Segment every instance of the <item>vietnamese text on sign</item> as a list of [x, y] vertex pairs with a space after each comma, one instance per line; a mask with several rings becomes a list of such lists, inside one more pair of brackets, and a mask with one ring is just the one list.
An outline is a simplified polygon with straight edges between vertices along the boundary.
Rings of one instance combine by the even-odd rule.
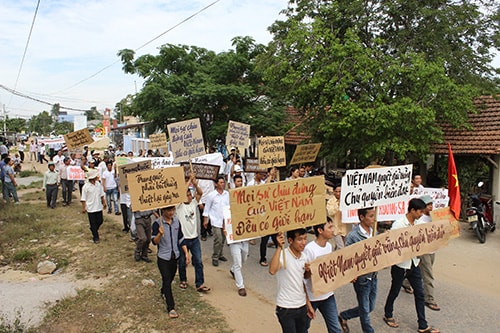
[[250, 125], [230, 120], [228, 124], [228, 127], [226, 139], [226, 146], [231, 147], [247, 147], [248, 143], [248, 139], [250, 135]]
[[171, 144], [171, 148], [174, 155], [174, 162], [177, 163], [181, 161], [186, 161], [194, 157], [206, 154], [205, 153], [205, 149], [203, 137], [200, 122], [198, 118], [166, 125], [167, 127]]

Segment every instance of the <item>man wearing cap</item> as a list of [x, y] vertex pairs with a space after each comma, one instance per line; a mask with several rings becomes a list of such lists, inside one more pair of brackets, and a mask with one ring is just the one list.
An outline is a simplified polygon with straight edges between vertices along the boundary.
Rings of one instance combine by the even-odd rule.
[[58, 192], [58, 174], [55, 170], [55, 163], [52, 161], [48, 163], [48, 170], [45, 172], [43, 180], [43, 186], [42, 190], [46, 192], [47, 207], [54, 209], [56, 205], [57, 198]]
[[59, 167], [59, 182], [62, 186], [62, 192], [63, 206], [69, 205], [72, 201], [73, 181], [68, 179], [68, 169], [70, 166], [71, 159], [69, 157], [65, 157], [63, 161], [63, 165]]
[[[234, 180], [234, 176], [236, 176], [237, 175], [242, 177], [243, 186], [245, 186], [246, 183], [245, 178], [243, 173], [243, 169], [240, 164], [235, 164], [234, 163], [233, 170], [230, 180], [230, 188], [235, 188]], [[241, 162], [236, 162], [239, 163]]]
[[105, 194], [101, 183], [97, 181], [98, 174], [98, 170], [90, 170], [88, 174], [88, 182], [83, 186], [81, 199], [82, 205], [82, 213], [87, 213], [93, 238], [93, 242], [97, 244], [100, 240], [98, 231], [103, 222], [103, 211], [106, 207]]
[[[423, 283], [424, 293], [424, 297], [425, 305], [430, 309], [436, 311], [440, 311], [440, 308], [435, 301], [434, 296], [434, 285], [433, 266], [435, 258], [435, 253], [430, 253], [419, 256], [420, 260], [419, 266], [421, 271]], [[428, 195], [425, 195], [419, 198], [426, 204], [426, 208], [423, 211], [423, 216], [419, 219], [419, 223], [427, 223], [432, 221], [430, 214], [433, 208], [433, 201], [432, 197]]]

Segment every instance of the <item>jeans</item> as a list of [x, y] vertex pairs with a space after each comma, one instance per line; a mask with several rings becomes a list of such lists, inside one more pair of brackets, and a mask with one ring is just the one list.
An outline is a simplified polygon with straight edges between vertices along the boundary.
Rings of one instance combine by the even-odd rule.
[[418, 321], [418, 329], [424, 329], [428, 327], [425, 315], [424, 294], [423, 289], [421, 272], [419, 267], [415, 267], [412, 262], [412, 265], [410, 269], [404, 269], [394, 265], [391, 268], [391, 273], [392, 281], [389, 293], [386, 300], [384, 310], [386, 318], [393, 318], [394, 301], [398, 297], [404, 278], [406, 277], [412, 286]]
[[108, 212], [111, 212], [112, 207], [111, 202], [113, 203], [114, 207], [114, 212], [117, 213], [119, 212], [118, 201], [118, 192], [117, 188], [112, 188], [114, 189], [107, 189], [106, 192], [106, 200], [108, 208]]
[[213, 260], [217, 260], [221, 257], [223, 256], [223, 249], [225, 241], [225, 237], [221, 228], [213, 226], [212, 225], [214, 237], [213, 246], [213, 253], [212, 258]]
[[[335, 296], [331, 295], [330, 297], [324, 300], [318, 301], [312, 301], [311, 304], [315, 312], [318, 308], [324, 319], [329, 333], [341, 333], [341, 330], [338, 318], [338, 314]], [[307, 320], [306, 333], [309, 328], [311, 320], [308, 316]]]
[[58, 193], [58, 188], [57, 184], [53, 184], [55, 185], [46, 185], [46, 196], [47, 206], [53, 208], [57, 207], [56, 206], [57, 197]]
[[72, 200], [73, 182], [73, 180], [61, 179], [62, 191], [62, 195], [63, 203], [70, 204]]
[[14, 202], [19, 202], [19, 201], [16, 188], [12, 182], [5, 182], [4, 180], [4, 194], [3, 192], [4, 198], [7, 202], [8, 204], [10, 201], [10, 195], [11, 193], [14, 200]]
[[245, 263], [247, 259], [249, 251], [249, 243], [250, 242], [246, 241], [241, 242], [233, 243], [229, 245], [232, 258], [233, 262], [231, 269], [231, 271], [234, 275], [236, 286], [239, 289], [244, 288], [244, 283], [242, 273], [241, 271], [243, 263]]
[[[194, 266], [195, 270], [195, 282], [196, 288], [201, 287], [204, 283], [204, 276], [202, 259], [200, 239], [197, 237], [193, 239], [185, 239], [185, 244], [187, 247], [188, 251], [190, 251], [192, 256], [192, 262]], [[179, 277], [181, 282], [187, 282], [186, 267], [186, 259], [184, 251], [180, 251], [179, 264], [178, 262], [179, 272]]]
[[276, 314], [278, 318], [280, 324], [282, 328], [282, 333], [300, 333], [304, 332], [306, 328], [307, 319], [307, 306], [305, 305], [299, 308], [284, 308], [277, 306], [276, 309]]
[[157, 264], [162, 277], [162, 282], [161, 293], [165, 296], [167, 307], [167, 311], [171, 311], [171, 310], [175, 309], [175, 304], [172, 292], [171, 284], [175, 276], [177, 268], [177, 260], [175, 259], [169, 260], [165, 260], [158, 257]]
[[346, 320], [359, 317], [362, 329], [364, 333], [373, 333], [374, 331], [370, 323], [370, 318], [369, 313], [374, 311], [377, 291], [377, 279], [376, 274], [371, 274], [371, 280], [364, 276], [360, 276], [353, 284], [355, 290], [358, 303], [357, 307], [341, 312], [340, 317]]

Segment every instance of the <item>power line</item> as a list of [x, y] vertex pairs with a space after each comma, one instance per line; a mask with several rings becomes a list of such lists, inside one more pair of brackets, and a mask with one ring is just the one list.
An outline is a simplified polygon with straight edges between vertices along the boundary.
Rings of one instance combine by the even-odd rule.
[[[142, 45], [135, 49], [134, 51], [137, 51], [143, 48], [153, 42], [167, 33], [181, 25], [206, 10], [221, 0], [216, 0], [211, 3], [196, 12], [173, 26], [154, 38]], [[106, 66], [90, 76], [81, 80], [67, 88], [54, 92], [54, 94], [60, 93], [69, 90], [94, 77], [111, 67], [117, 63], [121, 60], [117, 60], [111, 64]]]
[[[29, 44], [33, 29], [37, 14], [39, 8], [40, 0], [38, 0], [34, 15], [30, 29], [27, 41], [25, 47], [20, 65], [15, 83], [14, 87], [14, 91], [16, 90], [17, 86], [20, 76], [23, 66], [25, 58]], [[12, 99], [12, 95], [10, 100], [9, 101], [9, 105]]]
[[[52, 103], [36, 98], [35, 98], [19, 92], [13, 89], [11, 89], [5, 86], [0, 84], [0, 88], [5, 90], [13, 95], [14, 95], [28, 99], [44, 104], [51, 106], [52, 106], [56, 103]], [[59, 108], [62, 109], [73, 111], [84, 112], [91, 110], [89, 109], [78, 109], [74, 108], [66, 107], [60, 105]]]

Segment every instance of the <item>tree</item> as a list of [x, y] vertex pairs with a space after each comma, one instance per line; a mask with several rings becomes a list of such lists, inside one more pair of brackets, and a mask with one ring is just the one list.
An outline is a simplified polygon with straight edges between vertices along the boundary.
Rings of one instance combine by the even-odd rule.
[[74, 131], [74, 126], [72, 122], [64, 121], [60, 122], [58, 122], [54, 123], [53, 130], [54, 131], [56, 135], [63, 135]]
[[57, 122], [59, 118], [60, 112], [60, 105], [57, 103], [52, 106], [51, 113], [50, 113], [52, 118], [54, 122]]
[[52, 118], [47, 111], [43, 111], [38, 115], [32, 116], [28, 122], [29, 131], [38, 133], [40, 135], [48, 135], [52, 130], [52, 122], [53, 124]]
[[[27, 123], [25, 119], [19, 118], [9, 118], [7, 115], [6, 120], [6, 127], [7, 131], [16, 132], [18, 133], [27, 130]], [[3, 129], [4, 120], [0, 120], [0, 129]]]
[[481, 94], [499, 91], [494, 75], [500, 73], [491, 67], [492, 49], [500, 47], [499, 22], [499, 5], [492, 1], [476, 1], [408, 0], [368, 1], [352, 0], [348, 1], [292, 0], [284, 13], [288, 20], [275, 22], [270, 29], [274, 37], [268, 48], [268, 53], [260, 57], [258, 67], [263, 71], [267, 84], [303, 113], [304, 119], [302, 130], [311, 135], [313, 141], [329, 143], [322, 146], [323, 156], [341, 160], [376, 160], [380, 163], [394, 163], [394, 158], [404, 159], [413, 154], [422, 158], [429, 153], [431, 144], [442, 140], [442, 132], [439, 123], [446, 122], [458, 127], [467, 126], [467, 113], [474, 110], [473, 99]]
[[168, 123], [195, 118], [199, 118], [206, 136], [205, 141], [209, 144], [224, 138], [228, 121], [233, 120], [250, 124], [255, 135], [277, 134], [284, 115], [283, 109], [276, 106], [266, 93], [262, 83], [261, 74], [255, 71], [255, 58], [265, 51], [265, 47], [249, 37], [237, 37], [232, 40], [235, 50], [218, 53], [194, 46], [168, 44], [161, 46], [157, 56], [144, 55], [134, 60], [134, 51], [126, 49], [119, 52], [123, 65], [123, 69], [126, 73], [139, 75], [145, 79], [144, 87], [131, 101], [129, 110], [133, 115], [140, 116], [145, 120], [152, 121], [158, 129], [165, 129]]
[[101, 120], [103, 119], [103, 115], [98, 112], [96, 107], [94, 106], [90, 108], [90, 110], [85, 111], [85, 116], [86, 116], [88, 121], [93, 120]]

